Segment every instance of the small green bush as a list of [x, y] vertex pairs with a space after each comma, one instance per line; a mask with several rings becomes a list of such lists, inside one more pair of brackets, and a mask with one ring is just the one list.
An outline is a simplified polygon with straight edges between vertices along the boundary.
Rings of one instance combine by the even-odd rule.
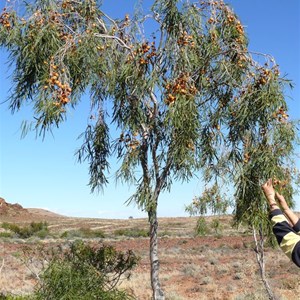
[[69, 231], [64, 231], [60, 236], [60, 238], [64, 239], [68, 238]]
[[215, 233], [215, 234], [219, 235], [223, 231], [223, 227], [219, 219], [214, 219], [211, 224], [211, 228], [214, 229]]
[[[0, 238], [11, 238], [12, 237], [12, 233], [10, 232], [0, 232]], [[1, 297], [0, 299], [1, 300]]]
[[114, 235], [118, 236], [135, 237], [149, 237], [149, 231], [144, 229], [138, 228], [128, 228], [124, 229], [118, 229], [114, 231]]
[[41, 239], [45, 239], [48, 235], [49, 237], [49, 233], [48, 229], [43, 229], [39, 231], [34, 234], [36, 236]]
[[77, 230], [72, 230], [63, 232], [60, 237], [63, 238], [67, 239], [70, 238], [105, 238], [105, 235], [103, 231], [101, 230], [91, 230], [90, 228], [86, 228], [84, 227]]
[[4, 222], [1, 227], [14, 233], [17, 237], [22, 238], [28, 238], [32, 236], [39, 236], [40, 232], [40, 236], [44, 236], [45, 237], [48, 233], [48, 226], [47, 222], [40, 222], [34, 223], [36, 222], [31, 222], [29, 226], [27, 226], [21, 227], [17, 225], [12, 223], [8, 223]]
[[104, 238], [105, 236], [104, 232], [101, 230], [92, 230], [89, 228], [87, 228], [84, 227], [79, 229], [79, 231], [82, 233], [83, 237], [88, 238]]
[[61, 253], [57, 253], [48, 266], [42, 274], [40, 284], [35, 294], [37, 300], [51, 299], [78, 300], [103, 299], [104, 300], [125, 300], [134, 298], [126, 293], [115, 288], [119, 280], [124, 274], [128, 274], [136, 266], [138, 259], [131, 250], [126, 253], [116, 251], [112, 246], [105, 246], [94, 248], [80, 241], [75, 241], [68, 250]]
[[204, 236], [209, 233], [209, 229], [206, 221], [204, 217], [199, 217], [199, 220], [198, 218], [195, 230], [195, 234], [197, 235]]

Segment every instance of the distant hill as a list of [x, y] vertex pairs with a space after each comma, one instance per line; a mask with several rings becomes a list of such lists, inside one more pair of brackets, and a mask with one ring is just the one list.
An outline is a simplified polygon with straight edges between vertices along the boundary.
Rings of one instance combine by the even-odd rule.
[[39, 216], [43, 216], [47, 218], [47, 217], [51, 218], [55, 218], [64, 217], [65, 219], [65, 216], [55, 213], [45, 209], [35, 208], [27, 208], [27, 212], [28, 210], [32, 215]]
[[12, 204], [5, 201], [6, 200], [0, 197], [0, 221], [13, 222], [23, 222], [42, 221], [53, 220], [53, 219], [65, 217], [47, 210], [35, 208], [24, 208], [19, 204], [18, 203]]
[[9, 216], [13, 217], [14, 216], [18, 216], [22, 214], [27, 214], [29, 213], [27, 209], [25, 209], [19, 204], [12, 204], [8, 203], [2, 198], [0, 198], [0, 216]]

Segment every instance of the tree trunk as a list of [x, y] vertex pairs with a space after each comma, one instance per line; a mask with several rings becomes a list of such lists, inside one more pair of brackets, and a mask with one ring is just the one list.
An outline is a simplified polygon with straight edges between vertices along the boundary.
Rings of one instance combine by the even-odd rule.
[[157, 207], [157, 203], [155, 200], [155, 203], [148, 212], [150, 227], [150, 252], [151, 278], [151, 283], [153, 294], [153, 299], [156, 300], [164, 300], [165, 298], [164, 294], [161, 288], [159, 278], [159, 270], [158, 247], [158, 234]]
[[253, 235], [255, 243], [255, 247], [256, 257], [259, 267], [260, 273], [261, 278], [265, 288], [268, 295], [268, 299], [271, 300], [275, 300], [277, 299], [274, 294], [270, 286], [266, 277], [265, 270], [265, 266], [264, 247], [264, 237], [262, 229], [259, 230], [259, 241], [257, 238], [257, 234], [255, 229], [253, 226]]

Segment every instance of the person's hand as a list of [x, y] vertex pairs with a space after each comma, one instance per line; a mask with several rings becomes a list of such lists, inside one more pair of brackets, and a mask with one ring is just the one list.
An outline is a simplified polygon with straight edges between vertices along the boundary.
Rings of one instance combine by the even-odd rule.
[[278, 200], [283, 210], [285, 210], [289, 209], [288, 203], [287, 205], [285, 198], [283, 197], [285, 196], [283, 196], [277, 192], [276, 193], [276, 197]]
[[275, 191], [273, 187], [272, 180], [273, 179], [269, 179], [261, 186], [264, 193], [270, 205], [271, 204], [276, 203], [275, 198]]

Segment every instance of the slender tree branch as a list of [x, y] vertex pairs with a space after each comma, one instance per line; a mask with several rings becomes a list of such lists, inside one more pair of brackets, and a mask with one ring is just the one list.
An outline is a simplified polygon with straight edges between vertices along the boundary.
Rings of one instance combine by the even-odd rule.
[[154, 124], [153, 123], [153, 128], [152, 130], [154, 134], [153, 135], [154, 140], [155, 138], [154, 144], [151, 150], [152, 155], [152, 159], [154, 167], [155, 177], [157, 184], [159, 180], [159, 166], [157, 158], [157, 150], [159, 143], [160, 140], [157, 125], [157, 99], [153, 91], [151, 91], [150, 96], [153, 102], [153, 109], [152, 120]]
[[110, 39], [114, 39], [118, 41], [121, 46], [131, 51], [132, 50], [131, 47], [126, 44], [123, 40], [116, 36], [113, 36], [105, 34], [101, 34], [95, 33], [94, 36], [104, 38]]

